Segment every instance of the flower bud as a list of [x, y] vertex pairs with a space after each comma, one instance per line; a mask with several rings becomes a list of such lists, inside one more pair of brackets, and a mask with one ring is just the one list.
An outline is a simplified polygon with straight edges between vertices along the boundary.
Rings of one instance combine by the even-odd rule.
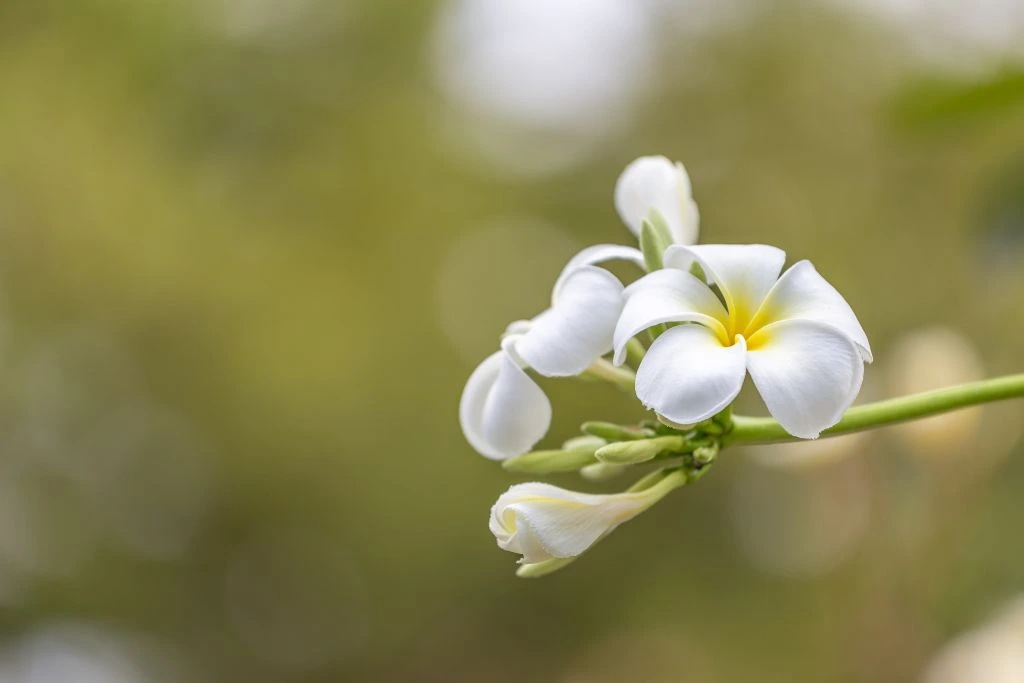
[[571, 438], [562, 444], [562, 449], [567, 450], [590, 447], [595, 451], [602, 446], [606, 445], [607, 441], [599, 437], [591, 435], [583, 435]]
[[499, 498], [492, 508], [489, 526], [500, 548], [523, 555], [522, 562], [529, 565], [557, 558], [572, 558], [581, 554], [619, 525], [647, 509], [674, 488], [686, 483], [686, 474], [676, 470], [643, 491], [605, 495], [584, 494], [566, 490], [549, 484], [533, 482], [515, 485]]
[[627, 470], [629, 466], [623, 465], [618, 465], [601, 462], [597, 462], [585, 466], [580, 469], [581, 476], [589, 481], [598, 482], [605, 481], [617, 477]]
[[665, 436], [661, 437], [631, 441], [626, 441], [609, 444], [597, 450], [595, 454], [598, 460], [607, 464], [625, 465], [638, 464], [651, 460], [663, 451], [682, 450], [686, 444], [685, 439], [680, 436]]
[[663, 256], [665, 251], [673, 242], [669, 229], [664, 220], [656, 210], [652, 210], [648, 218], [643, 221], [639, 239], [640, 248], [643, 255], [646, 268], [650, 272], [661, 269], [663, 265]]
[[590, 421], [585, 423], [581, 426], [581, 430], [586, 434], [595, 436], [610, 441], [623, 441], [643, 439], [649, 438], [655, 436], [655, 432], [649, 429], [642, 427], [632, 427], [619, 425], [607, 422]]
[[628, 165], [618, 179], [615, 189], [615, 206], [624, 223], [639, 237], [641, 233], [643, 220], [656, 213], [667, 226], [672, 242], [679, 244], [692, 244], [696, 242], [699, 226], [699, 211], [693, 199], [690, 180], [683, 165], [661, 156], [648, 156], [637, 159]]
[[502, 467], [508, 471], [533, 474], [546, 474], [575, 471], [585, 466], [596, 462], [595, 452], [599, 446], [593, 445], [570, 449], [541, 451], [531, 452], [502, 462]]
[[711, 444], [704, 446], [697, 447], [693, 452], [693, 456], [695, 463], [704, 466], [711, 464], [717, 457], [719, 449], [717, 442], [712, 442]]

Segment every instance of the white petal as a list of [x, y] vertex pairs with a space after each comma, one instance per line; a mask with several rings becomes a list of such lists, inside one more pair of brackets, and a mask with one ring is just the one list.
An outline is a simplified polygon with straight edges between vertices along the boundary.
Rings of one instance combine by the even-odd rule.
[[489, 459], [502, 460], [528, 452], [547, 432], [551, 419], [551, 405], [545, 394], [505, 351], [499, 351], [486, 359], [473, 373], [467, 383], [460, 402], [460, 422], [465, 436], [474, 449]]
[[560, 274], [553, 289], [552, 300], [556, 302], [567, 278], [579, 268], [617, 260], [627, 261], [636, 264], [641, 270], [645, 270], [644, 257], [638, 249], [622, 245], [614, 245], [604, 244], [591, 246], [584, 249], [571, 258]]
[[554, 558], [577, 557], [618, 525], [647, 508], [653, 500], [641, 494], [594, 495], [578, 493], [547, 484], [532, 482], [512, 486], [492, 507], [489, 525], [500, 548], [522, 554], [524, 563], [532, 563]]
[[622, 308], [623, 285], [607, 271], [593, 266], [583, 266], [570, 273], [563, 284], [557, 301], [553, 307], [533, 320], [530, 329], [515, 342], [515, 350], [528, 366], [545, 376], [570, 376], [579, 374], [612, 349], [612, 336]]
[[809, 261], [804, 260], [795, 264], [784, 273], [769, 293], [752, 323], [752, 328], [787, 319], [810, 319], [826, 323], [844, 332], [857, 346], [865, 362], [873, 361], [867, 336], [852, 309], [839, 292], [819, 274]]
[[803, 438], [816, 438], [822, 430], [836, 424], [858, 395], [863, 378], [863, 360], [857, 347], [843, 332], [827, 324], [810, 320], [792, 319], [771, 324], [761, 329], [748, 340], [747, 367], [771, 415], [792, 435]]
[[615, 191], [615, 204], [620, 217], [633, 233], [639, 237], [643, 220], [647, 218], [652, 209], [658, 211], [665, 220], [676, 244], [693, 244], [696, 240], [699, 227], [699, 215], [691, 195], [690, 180], [682, 164], [673, 162], [662, 156], [640, 157], [628, 165], [617, 181]]
[[625, 360], [627, 344], [632, 337], [655, 325], [671, 322], [699, 322], [715, 330], [722, 338], [726, 338], [726, 331], [723, 324], [726, 320], [726, 311], [710, 288], [688, 272], [674, 269], [664, 269], [648, 274], [625, 289], [625, 304], [615, 330], [613, 342], [615, 352], [614, 363], [621, 364]]
[[664, 261], [666, 267], [688, 270], [694, 262], [699, 263], [709, 281], [718, 285], [731, 315], [735, 321], [734, 331], [742, 333], [760, 306], [764, 298], [778, 279], [785, 261], [785, 252], [772, 246], [753, 244], [749, 245], [717, 245], [673, 246], [666, 250]]
[[741, 389], [745, 375], [745, 344], [742, 337], [738, 337], [732, 346], [724, 347], [714, 332], [703, 326], [695, 324], [687, 324], [667, 330], [652, 345], [638, 370], [636, 384], [636, 394], [643, 404], [674, 423], [687, 425], [696, 423], [711, 417], [731, 403]]
[[519, 321], [514, 321], [508, 325], [502, 337], [514, 336], [520, 336], [529, 331], [533, 324], [531, 320], [517, 320]]

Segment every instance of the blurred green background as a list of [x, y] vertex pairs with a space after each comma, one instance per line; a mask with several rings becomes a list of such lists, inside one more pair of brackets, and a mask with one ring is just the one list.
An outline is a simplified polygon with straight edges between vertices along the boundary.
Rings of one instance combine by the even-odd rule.
[[[424, 2], [301, 0], [3, 0], [0, 13], [0, 680], [7, 682], [320, 681], [845, 681], [1024, 682], [1024, 552], [1024, 407], [1019, 401], [833, 442], [726, 452], [712, 474], [621, 529], [565, 571], [534, 582], [514, 578], [514, 557], [497, 549], [485, 523], [489, 506], [516, 479], [471, 451], [457, 427], [461, 386], [509, 321], [538, 313], [564, 260], [587, 243], [632, 241], [613, 209], [612, 190], [619, 171], [637, 155], [664, 154], [687, 164], [701, 209], [703, 242], [768, 242], [811, 261], [847, 296], [867, 330], [876, 354], [862, 396], [871, 399], [1024, 368], [1024, 4], [1010, 1], [836, 0], [453, 0]], [[582, 419], [639, 420], [636, 404], [607, 386], [544, 381], [557, 415], [547, 446], [571, 437]], [[623, 482], [596, 486], [565, 475], [554, 482], [583, 490], [616, 490]]]

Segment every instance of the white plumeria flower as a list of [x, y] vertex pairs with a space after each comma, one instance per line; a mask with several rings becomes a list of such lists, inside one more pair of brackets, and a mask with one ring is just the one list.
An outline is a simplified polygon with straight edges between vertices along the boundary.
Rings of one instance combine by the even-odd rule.
[[558, 558], [577, 557], [617, 527], [650, 507], [672, 490], [686, 481], [685, 475], [676, 471], [650, 487], [640, 491], [604, 495], [579, 493], [548, 484], [533, 482], [514, 485], [498, 498], [491, 510], [489, 526], [500, 548], [522, 555], [521, 563], [530, 564]]
[[[629, 261], [645, 269], [643, 254], [636, 248], [621, 245], [602, 244], [583, 249], [566, 264], [553, 289], [551, 307], [531, 320], [510, 324], [500, 351], [487, 358], [472, 374], [462, 394], [459, 419], [468, 442], [482, 455], [499, 461], [528, 452], [547, 432], [551, 418], [551, 406], [546, 396], [524, 370], [531, 369], [548, 378], [580, 375], [612, 350], [612, 335], [621, 312], [623, 287], [618, 279], [596, 265], [615, 260]], [[639, 237], [643, 221], [655, 210], [663, 217], [677, 243], [689, 244], [696, 239], [698, 224], [697, 208], [690, 194], [690, 182], [682, 165], [660, 157], [643, 157], [629, 164], [618, 179], [615, 191], [615, 204], [625, 224]]]
[[460, 421], [465, 436], [476, 451], [491, 459], [502, 460], [528, 452], [547, 432], [551, 419], [551, 403], [538, 385], [527, 374], [525, 369], [530, 368], [547, 377], [573, 376], [582, 373], [612, 350], [612, 337], [623, 303], [623, 284], [609, 272], [590, 263], [616, 257], [642, 263], [642, 255], [635, 248], [606, 246], [587, 249], [571, 261], [556, 283], [551, 307], [530, 321], [520, 321], [510, 325], [502, 342], [502, 349], [488, 358], [474, 372], [465, 386], [460, 405]]
[[[665, 252], [665, 269], [649, 274], [625, 290], [626, 302], [614, 335], [615, 363], [623, 362], [628, 339], [653, 326], [666, 323], [691, 323], [676, 326], [661, 334], [651, 346], [637, 373], [636, 394], [643, 404], [674, 424], [691, 425], [709, 418], [732, 403], [739, 392], [748, 370], [771, 415], [793, 436], [815, 438], [823, 430], [835, 424], [856, 398], [863, 380], [863, 364], [872, 360], [869, 342], [857, 318], [843, 297], [805, 260], [795, 264], [779, 277], [786, 257], [782, 250], [764, 245], [674, 245]], [[690, 272], [695, 264], [704, 271], [708, 285]], [[720, 299], [708, 284], [718, 288]]]
[[691, 184], [687, 172], [681, 163], [671, 161], [663, 156], [645, 156], [637, 159], [628, 165], [618, 179], [615, 190], [615, 206], [622, 220], [636, 236], [640, 236], [643, 221], [648, 218], [652, 210], [657, 211], [667, 224], [674, 243], [687, 245], [696, 243], [699, 229], [699, 211], [692, 197]]

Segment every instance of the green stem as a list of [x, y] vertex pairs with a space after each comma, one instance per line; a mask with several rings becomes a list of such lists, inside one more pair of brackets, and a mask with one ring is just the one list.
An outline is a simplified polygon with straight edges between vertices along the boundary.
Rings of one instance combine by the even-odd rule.
[[636, 375], [633, 371], [625, 367], [617, 367], [605, 359], [600, 359], [588, 368], [587, 373], [593, 377], [615, 384], [621, 388], [630, 391], [634, 391]]
[[[877, 402], [854, 407], [847, 411], [836, 425], [822, 432], [821, 437], [830, 437], [925, 417], [974, 405], [1013, 398], [1024, 397], [1024, 373], [974, 382], [942, 389]], [[723, 437], [723, 445], [775, 443], [802, 440], [789, 434], [773, 418], [758, 418], [742, 416], [733, 416], [733, 429]]]
[[630, 366], [635, 369], [638, 368], [645, 356], [646, 350], [642, 343], [635, 337], [630, 339], [627, 345], [627, 361]]

